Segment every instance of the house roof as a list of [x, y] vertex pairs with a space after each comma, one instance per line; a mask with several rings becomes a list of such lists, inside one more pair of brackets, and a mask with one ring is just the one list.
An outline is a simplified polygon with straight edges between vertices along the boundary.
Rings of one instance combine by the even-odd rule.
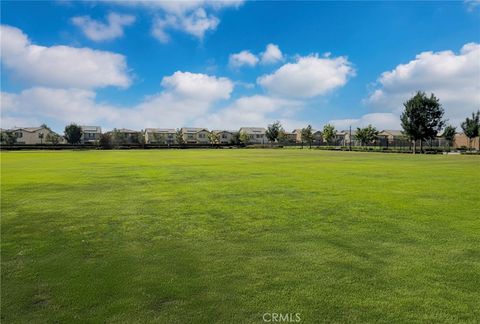
[[243, 131], [247, 133], [265, 133], [266, 129], [261, 127], [244, 127], [240, 128], [240, 131]]
[[15, 127], [7, 131], [18, 131], [35, 132], [43, 129], [48, 130], [45, 127]]
[[163, 128], [147, 128], [146, 127], [145, 132], [152, 133], [175, 133], [176, 131], [175, 129]]
[[238, 131], [228, 130], [212, 130], [212, 132], [216, 134], [223, 133], [228, 133], [233, 134], [237, 132]]
[[124, 128], [119, 128], [121, 129], [116, 129], [116, 131], [123, 133], [138, 133], [138, 131]]
[[208, 133], [208, 129], [206, 128], [202, 128], [186, 127], [182, 127], [181, 129], [182, 133], [196, 133], [202, 131], [207, 131]]
[[400, 130], [382, 130], [382, 131], [378, 133], [383, 135], [387, 134], [386, 135], [398, 136], [402, 136], [404, 135], [402, 131]]
[[87, 132], [92, 132], [101, 133], [101, 127], [99, 126], [80, 126], [82, 130], [82, 131]]

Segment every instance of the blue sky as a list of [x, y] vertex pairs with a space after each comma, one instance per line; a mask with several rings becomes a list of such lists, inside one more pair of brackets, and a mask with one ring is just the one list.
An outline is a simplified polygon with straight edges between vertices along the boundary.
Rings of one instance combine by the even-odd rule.
[[454, 125], [480, 106], [480, 6], [477, 1], [432, 2], [245, 2], [237, 0], [211, 2], [201, 1], [187, 2], [67, 1], [1, 2], [2, 44], [1, 52], [2, 112], [2, 127], [34, 126], [44, 122], [59, 131], [69, 122], [100, 125], [107, 129], [118, 127], [130, 128], [200, 126], [212, 129], [263, 126], [279, 119], [288, 130], [311, 124], [317, 129], [329, 122], [341, 129], [372, 124], [382, 129], [399, 127], [398, 117], [404, 101], [416, 90], [434, 92], [444, 105], [447, 119]]

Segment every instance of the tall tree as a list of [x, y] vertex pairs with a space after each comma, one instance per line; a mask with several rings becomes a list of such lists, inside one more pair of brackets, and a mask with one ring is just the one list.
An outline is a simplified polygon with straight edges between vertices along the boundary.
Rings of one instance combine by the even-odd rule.
[[112, 138], [110, 134], [108, 133], [104, 133], [100, 135], [99, 144], [100, 147], [104, 149], [110, 149], [112, 146]]
[[443, 136], [447, 142], [448, 144], [449, 150], [455, 138], [456, 132], [456, 127], [452, 126], [453, 125], [449, 125], [447, 126], [446, 126], [443, 132]]
[[310, 125], [306, 126], [308, 127], [302, 128], [301, 132], [302, 148], [304, 142], [308, 144], [310, 149], [311, 149], [312, 144], [314, 137], [313, 138], [312, 126]]
[[218, 144], [219, 142], [219, 135], [213, 131], [208, 134], [208, 137], [210, 144], [215, 145], [213, 144]]
[[249, 134], [248, 136], [247, 132], [243, 131], [241, 133], [240, 131], [239, 138], [240, 142], [245, 145], [249, 143], [250, 139]]
[[265, 135], [270, 142], [273, 143], [278, 139], [280, 131], [282, 128], [282, 127], [279, 121], [277, 121], [270, 125], [269, 125], [266, 131]]
[[360, 141], [362, 146], [366, 145], [373, 142], [377, 139], [378, 133], [379, 133], [377, 129], [371, 125], [366, 126], [368, 127], [361, 128], [357, 128], [356, 135], [355, 133], [355, 138], [359, 141]]
[[472, 113], [472, 118], [467, 117], [463, 123], [462, 122], [461, 127], [465, 135], [469, 140], [469, 149], [471, 149], [473, 139], [479, 136], [480, 122], [480, 111], [475, 112], [477, 113]]
[[330, 124], [328, 124], [324, 126], [322, 134], [322, 137], [325, 142], [330, 145], [332, 144], [334, 140], [336, 135], [336, 131], [334, 126]]
[[185, 143], [181, 129], [177, 129], [175, 134], [176, 142], [180, 145], [186, 144]]
[[0, 133], [1, 139], [1, 143], [3, 143], [7, 145], [13, 145], [15, 144], [17, 140], [17, 136], [14, 132], [10, 131], [4, 131]]
[[56, 145], [58, 144], [60, 140], [60, 136], [57, 134], [53, 132], [48, 132], [45, 138], [45, 140], [47, 143], [51, 143], [52, 145]]
[[74, 123], [71, 124], [66, 126], [64, 132], [65, 138], [69, 144], [76, 144], [80, 142], [82, 134], [82, 130], [81, 127]]
[[401, 124], [405, 134], [413, 143], [413, 154], [416, 154], [416, 141], [420, 141], [420, 150], [422, 153], [422, 141], [429, 139], [434, 139], [445, 124], [445, 121], [443, 120], [444, 110], [439, 101], [434, 95], [433, 92], [428, 98], [423, 91], [418, 91], [414, 96], [404, 103], [404, 111], [401, 116]]
[[43, 140], [44, 136], [45, 136], [43, 132], [42, 132], [38, 134], [38, 138], [40, 139], [41, 143], [42, 144], [43, 144]]

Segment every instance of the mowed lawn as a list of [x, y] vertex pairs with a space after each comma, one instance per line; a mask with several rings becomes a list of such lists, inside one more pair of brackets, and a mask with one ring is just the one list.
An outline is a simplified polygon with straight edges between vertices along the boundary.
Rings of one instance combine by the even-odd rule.
[[415, 155], [336, 152], [293, 149], [277, 150], [183, 150], [1, 152], [1, 323], [51, 322], [261, 323], [263, 313], [299, 313], [302, 322], [445, 322], [480, 322], [480, 156], [440, 155]]

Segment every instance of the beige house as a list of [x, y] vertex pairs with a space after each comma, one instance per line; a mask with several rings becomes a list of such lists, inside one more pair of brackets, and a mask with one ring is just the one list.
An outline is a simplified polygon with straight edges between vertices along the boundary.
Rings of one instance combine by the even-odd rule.
[[234, 137], [237, 132], [236, 131], [222, 130], [212, 130], [212, 133], [216, 134], [218, 137], [220, 145], [221, 144], [230, 144], [234, 141]]
[[33, 145], [38, 144], [46, 144], [47, 135], [51, 133], [52, 134], [57, 134], [46, 127], [24, 127], [22, 128], [18, 127], [11, 129], [5, 130], [5, 131], [14, 133], [16, 137], [16, 143], [19, 144]]
[[210, 132], [205, 128], [200, 128], [183, 127], [181, 130], [183, 137], [184, 142], [188, 144], [209, 144], [210, 142], [208, 136]]
[[144, 132], [145, 139], [145, 143], [150, 144], [175, 144], [176, 142], [176, 130], [174, 129], [160, 128], [146, 128]]
[[[470, 148], [470, 142], [467, 136], [463, 133], [457, 133], [454, 140], [453, 147], [456, 148], [461, 148], [463, 147]], [[476, 150], [480, 150], [480, 137], [477, 137], [471, 140], [471, 148]]]
[[139, 132], [134, 130], [124, 128], [118, 129], [115, 128], [113, 131], [107, 132], [111, 137], [114, 144], [135, 144], [139, 143], [140, 136], [142, 136], [143, 135]]
[[265, 128], [257, 127], [244, 127], [240, 128], [239, 133], [245, 133], [248, 135], [249, 139], [249, 144], [264, 144], [268, 143], [268, 141], [265, 135], [266, 131], [266, 129]]
[[378, 135], [379, 138], [383, 138], [389, 141], [389, 142], [393, 142], [395, 140], [403, 140], [407, 139], [401, 130], [382, 130]]
[[82, 130], [82, 136], [80, 141], [82, 144], [89, 143], [94, 143], [100, 140], [101, 132], [101, 127], [99, 126], [79, 126]]

